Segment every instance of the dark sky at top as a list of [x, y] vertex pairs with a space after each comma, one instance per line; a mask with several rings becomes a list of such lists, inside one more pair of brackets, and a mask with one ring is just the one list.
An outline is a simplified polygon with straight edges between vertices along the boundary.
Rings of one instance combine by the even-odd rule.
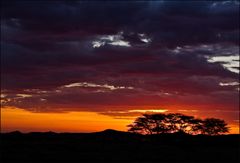
[[189, 108], [196, 108], [204, 111], [208, 110], [225, 112], [237, 114], [239, 102], [239, 1], [141, 1], [135, 2], [121, 1], [109, 2], [99, 1], [32, 1], [1, 1], [1, 86], [3, 106], [14, 106], [32, 111], [47, 112], [70, 111], [90, 111], [103, 112], [111, 110], [121, 110], [132, 108], [145, 108], [142, 106], [151, 106], [168, 109], [174, 106]]

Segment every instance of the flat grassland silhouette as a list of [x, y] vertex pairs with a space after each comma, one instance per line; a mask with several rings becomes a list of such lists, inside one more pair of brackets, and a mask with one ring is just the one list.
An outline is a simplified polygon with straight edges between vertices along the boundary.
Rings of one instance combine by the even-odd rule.
[[[89, 133], [64, 133], [44, 132], [46, 133], [35, 132], [24, 134], [18, 131], [9, 133], [1, 133], [1, 162], [86, 162], [129, 162], [133, 163], [142, 162], [147, 163], [156, 162], [169, 163], [167, 162], [186, 163], [220, 163], [224, 162], [228, 163], [239, 162], [239, 134], [221, 135], [229, 130], [227, 125], [223, 120], [213, 119], [198, 120], [191, 116], [186, 116], [182, 114], [145, 114], [137, 118], [129, 127], [129, 132], [118, 131], [109, 129], [101, 132]], [[174, 123], [169, 123], [174, 121]]]

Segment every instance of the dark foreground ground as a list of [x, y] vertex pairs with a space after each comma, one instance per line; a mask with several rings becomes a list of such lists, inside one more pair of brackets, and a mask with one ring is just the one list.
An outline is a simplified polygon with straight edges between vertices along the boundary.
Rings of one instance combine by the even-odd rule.
[[147, 136], [138, 135], [110, 130], [97, 133], [83, 134], [71, 134], [65, 133], [59, 134], [48, 132], [50, 133], [36, 133], [22, 134], [17, 132], [1, 134], [1, 157], [0, 162], [31, 163], [43, 163], [47, 162], [56, 163], [64, 162], [68, 163], [95, 162], [108, 162], [119, 163], [117, 162], [146, 163], [169, 163], [167, 162], [184, 163], [235, 163], [240, 162], [239, 158], [240, 150], [240, 135], [212, 136], [214, 137], [200, 135], [198, 136], [193, 136], [178, 134]]

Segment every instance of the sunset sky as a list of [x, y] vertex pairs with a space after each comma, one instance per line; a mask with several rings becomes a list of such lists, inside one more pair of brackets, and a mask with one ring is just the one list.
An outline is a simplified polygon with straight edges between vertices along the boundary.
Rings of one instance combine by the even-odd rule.
[[240, 1], [159, 1], [113, 2], [81, 1], [6, 1], [1, 1], [1, 132], [8, 132], [18, 130], [23, 132], [40, 131], [71, 132], [91, 132], [104, 130], [109, 128], [126, 131], [126, 125], [130, 123], [138, 116], [145, 112], [159, 112], [163, 113], [176, 112], [195, 116], [201, 118], [212, 117], [224, 119], [231, 128], [230, 133], [239, 133], [239, 5]]

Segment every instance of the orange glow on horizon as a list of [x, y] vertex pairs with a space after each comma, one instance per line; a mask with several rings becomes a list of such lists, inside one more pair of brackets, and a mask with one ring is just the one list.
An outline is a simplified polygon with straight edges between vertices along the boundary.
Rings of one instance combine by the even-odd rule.
[[[1, 132], [9, 132], [17, 130], [23, 132], [45, 132], [49, 131], [58, 132], [91, 132], [102, 131], [106, 129], [113, 129], [123, 131], [127, 131], [127, 125], [132, 123], [135, 117], [129, 117], [118, 119], [110, 116], [104, 115], [99, 114], [95, 112], [78, 112], [56, 113], [36, 113], [17, 108], [11, 108], [7, 108], [1, 109]], [[230, 134], [239, 134], [239, 126], [235, 123], [228, 123], [230, 128]]]
[[1, 110], [1, 128], [2, 132], [9, 132], [18, 130], [22, 132], [45, 132], [49, 131], [58, 132], [90, 132], [101, 131], [109, 128], [123, 131], [127, 130], [126, 125], [130, 124], [133, 120], [119, 119], [115, 119], [109, 116], [99, 114], [92, 112], [80, 112], [58, 113], [35, 113], [27, 111], [22, 109], [12, 108], [5, 108]]

